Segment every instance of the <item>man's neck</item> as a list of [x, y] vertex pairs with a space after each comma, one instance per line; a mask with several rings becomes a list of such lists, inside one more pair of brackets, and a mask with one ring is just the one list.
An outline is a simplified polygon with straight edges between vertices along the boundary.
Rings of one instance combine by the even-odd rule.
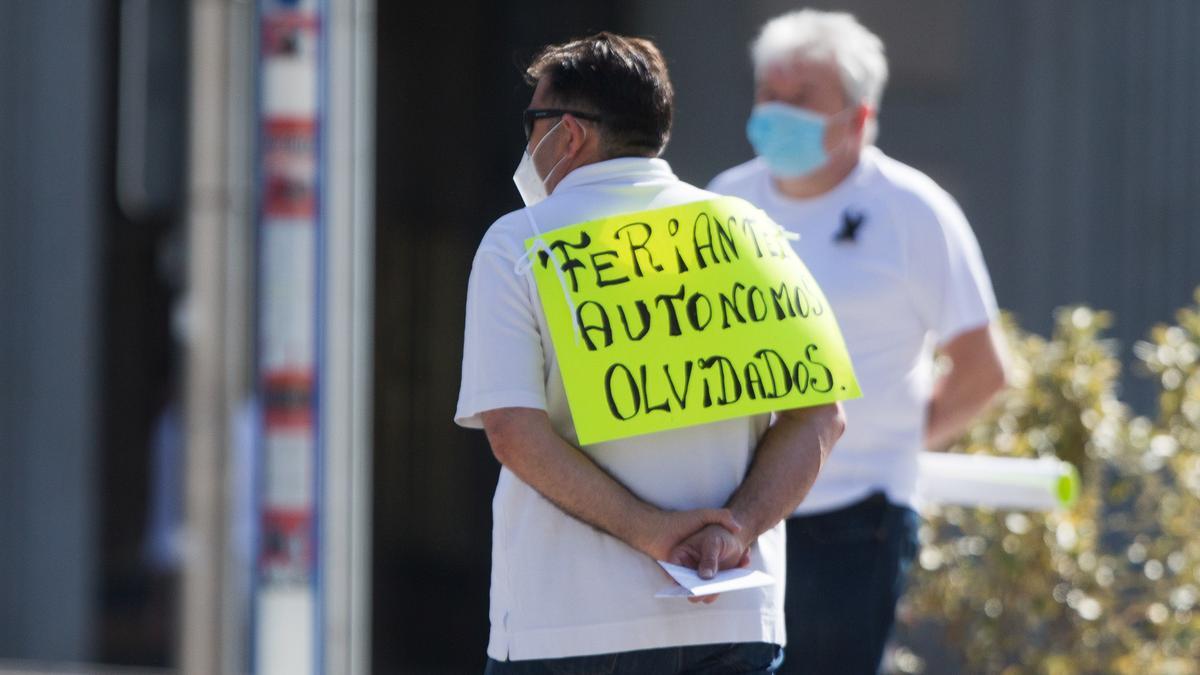
[[861, 159], [861, 150], [837, 161], [832, 162], [810, 174], [795, 178], [771, 177], [775, 187], [785, 196], [795, 199], [807, 199], [816, 197], [826, 194], [842, 183], [855, 169]]

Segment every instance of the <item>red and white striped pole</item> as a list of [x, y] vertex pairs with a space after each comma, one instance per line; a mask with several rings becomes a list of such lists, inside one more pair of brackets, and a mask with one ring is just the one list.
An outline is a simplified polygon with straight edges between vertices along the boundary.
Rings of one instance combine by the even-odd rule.
[[322, 235], [321, 198], [322, 74], [325, 48], [321, 1], [315, 0], [259, 0], [257, 195], [256, 385], [260, 404], [256, 443], [256, 566], [253, 577], [253, 671], [258, 675], [314, 675], [320, 672], [320, 548], [318, 538], [320, 456], [318, 382], [320, 375], [320, 263]]

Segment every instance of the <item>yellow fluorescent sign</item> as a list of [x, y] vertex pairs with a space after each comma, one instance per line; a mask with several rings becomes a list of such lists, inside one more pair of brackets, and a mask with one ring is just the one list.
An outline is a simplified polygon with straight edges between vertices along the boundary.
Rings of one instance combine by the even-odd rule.
[[823, 293], [786, 239], [786, 232], [756, 207], [738, 198], [723, 198], [611, 217], [557, 229], [524, 242], [533, 260], [533, 272], [555, 349], [579, 442], [587, 444], [755, 414], [827, 403], [861, 396], [843, 338]]

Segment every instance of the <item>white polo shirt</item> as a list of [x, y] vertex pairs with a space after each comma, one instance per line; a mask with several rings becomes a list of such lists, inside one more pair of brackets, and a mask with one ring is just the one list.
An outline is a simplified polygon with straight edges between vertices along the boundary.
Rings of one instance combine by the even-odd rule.
[[[780, 580], [776, 586], [723, 594], [711, 606], [652, 596], [669, 581], [654, 561], [611, 536], [565, 514], [506, 469], [502, 469], [494, 498], [489, 656], [498, 660], [553, 658], [697, 644], [737, 642], [786, 643], [782, 613], [785, 571], [785, 543], [782, 523], [761, 536], [752, 553], [752, 565]], [[480, 412], [503, 407], [526, 407], [546, 410], [556, 431], [571, 444], [578, 446], [550, 334], [531, 273], [513, 271], [524, 252], [524, 240], [534, 234], [525, 209], [500, 217], [485, 235], [474, 260], [468, 290], [462, 382], [455, 421], [464, 427], [481, 428]], [[674, 510], [723, 506], [742, 480], [770, 417], [761, 415], [585, 446], [581, 449], [622, 484], [651, 504]], [[565, 177], [549, 198], [530, 209], [541, 232], [608, 216], [710, 199], [714, 195], [678, 180], [662, 159], [622, 158], [581, 167]]]
[[976, 238], [956, 202], [924, 174], [868, 146], [854, 172], [830, 192], [811, 199], [790, 199], [777, 190], [763, 161], [756, 159], [719, 174], [708, 187], [713, 192], [741, 197], [766, 211], [777, 223], [801, 236], [792, 244], [826, 294], [845, 339], [864, 397], [843, 403], [848, 425], [797, 514], [815, 513], [846, 506], [877, 490], [885, 491], [892, 502], [911, 506], [916, 483], [917, 453], [922, 449], [927, 408], [933, 389], [933, 347], [993, 320], [997, 314], [996, 300]]

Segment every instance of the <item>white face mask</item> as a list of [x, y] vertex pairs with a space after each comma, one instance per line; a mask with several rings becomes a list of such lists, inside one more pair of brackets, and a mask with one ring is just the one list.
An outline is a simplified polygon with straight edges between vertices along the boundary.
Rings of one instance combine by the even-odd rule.
[[547, 198], [548, 194], [544, 183], [554, 172], [565, 158], [565, 155], [557, 161], [544, 180], [540, 177], [532, 160], [542, 145], [562, 124], [561, 120], [550, 131], [545, 134], [534, 149], [532, 154], [526, 149], [513, 176], [513, 180], [523, 200], [527, 207], [532, 206]]

